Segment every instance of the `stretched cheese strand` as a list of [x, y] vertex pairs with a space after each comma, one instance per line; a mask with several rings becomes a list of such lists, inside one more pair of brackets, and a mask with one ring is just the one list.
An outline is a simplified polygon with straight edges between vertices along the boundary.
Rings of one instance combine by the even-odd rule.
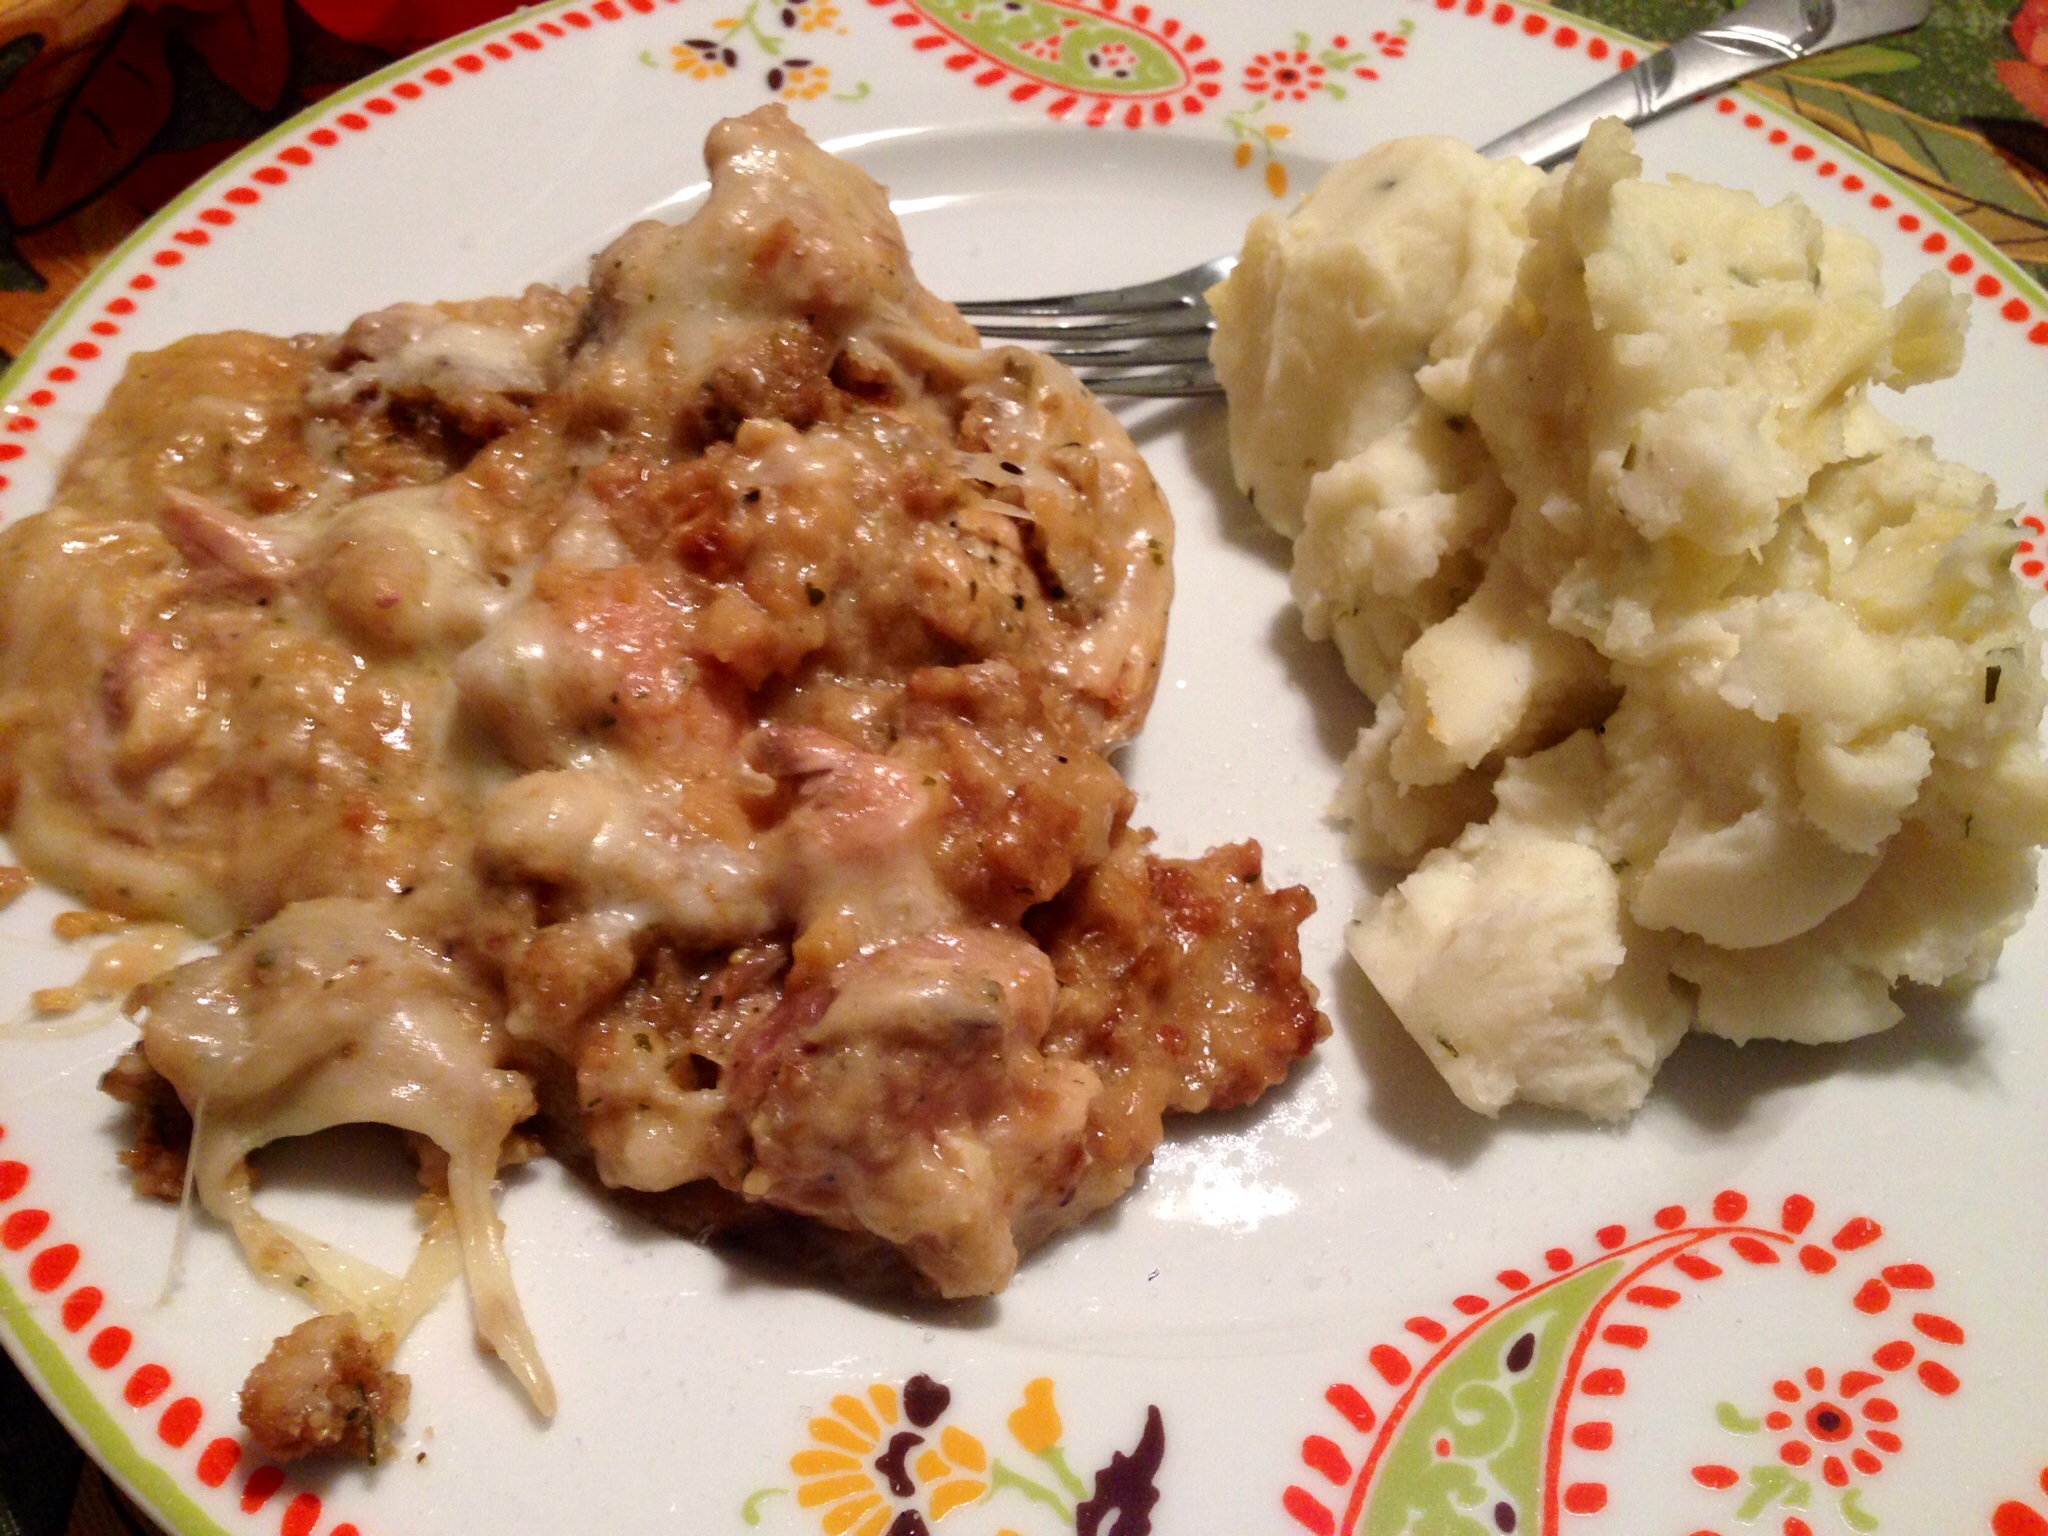
[[[555, 1394], [517, 1300], [490, 1193], [501, 1149], [515, 1126], [535, 1111], [528, 1079], [498, 1066], [497, 1004], [486, 989], [434, 949], [392, 925], [392, 907], [343, 898], [296, 903], [214, 958], [187, 965], [150, 991], [143, 1038], [150, 1060], [188, 1103], [207, 1105], [206, 1125], [193, 1144], [196, 1188], [204, 1207], [235, 1230], [254, 1267], [304, 1293], [323, 1310], [345, 1310], [396, 1335], [422, 1314], [448, 1276], [447, 1249], [459, 1246], [480, 1334], [513, 1372], [539, 1412], [552, 1414]], [[419, 1257], [403, 1281], [258, 1215], [249, 1194], [248, 1157], [264, 1144], [347, 1124], [385, 1124], [425, 1137], [447, 1154], [448, 1221], [431, 1223]], [[452, 1223], [455, 1242], [436, 1231]]]
[[[245, 1163], [236, 1163], [206, 1203], [225, 1217], [256, 1272], [305, 1297], [323, 1312], [348, 1312], [366, 1326], [366, 1330], [401, 1339], [432, 1308], [463, 1267], [452, 1202], [431, 1195], [435, 1209], [405, 1276], [394, 1276], [288, 1224], [267, 1219], [255, 1209]], [[194, 1146], [201, 1146], [205, 1133], [195, 1120]]]
[[[168, 1304], [181, 1277], [185, 1247], [190, 1227], [190, 1214], [195, 1194], [197, 1154], [189, 1154], [185, 1160], [171, 1246], [167, 1259], [164, 1280], [155, 1304], [160, 1308]], [[192, 1146], [196, 1148], [202, 1141], [205, 1133], [206, 1105], [203, 1097], [192, 1108]]]

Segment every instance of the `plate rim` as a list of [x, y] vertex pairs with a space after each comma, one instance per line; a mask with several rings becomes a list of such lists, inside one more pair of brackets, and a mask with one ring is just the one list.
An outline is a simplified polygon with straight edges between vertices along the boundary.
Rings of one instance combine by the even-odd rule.
[[[378, 91], [473, 49], [486, 60], [457, 78], [539, 49], [540, 44], [499, 55], [485, 53], [488, 44], [573, 10], [591, 12], [601, 24], [660, 14], [679, 0], [542, 0], [404, 56], [322, 98], [227, 157], [177, 194], [129, 234], [66, 296], [0, 377], [0, 401], [25, 388], [36, 369], [137, 253], [165, 236], [194, 205], [217, 193], [289, 139], [336, 124]], [[41, 1323], [9, 1272], [0, 1267], [0, 1343], [60, 1423], [113, 1481], [172, 1536], [229, 1536], [228, 1530], [198, 1501], [207, 1497], [235, 1497], [228, 1480], [238, 1471], [253, 1475], [274, 1464], [264, 1461], [232, 1463], [216, 1482], [206, 1483], [181, 1441], [173, 1456], [155, 1457], [147, 1440], [126, 1431], [112, 1410], [120, 1395], [120, 1361], [102, 1369], [105, 1397]], [[2013, 296], [2031, 302], [2034, 313], [2022, 326], [2048, 319], [2048, 283], [2038, 281], [1937, 200], [1863, 150], [1745, 85], [1713, 94], [1718, 99], [1737, 98], [1784, 130], [1787, 156], [1803, 140], [1839, 160], [1853, 161], [1865, 179], [1884, 183], [1896, 203], [1970, 248], [1977, 262], [2003, 280]], [[1401, 0], [1404, 7], [1482, 23], [1494, 9], [1539, 16], [1628, 50], [1654, 47], [1623, 30], [1536, 0], [1515, 0], [1512, 7], [1462, 0]], [[333, 1517], [315, 1494], [299, 1493], [285, 1515], [287, 1533]], [[247, 1494], [239, 1501], [243, 1515], [275, 1521], [268, 1491], [253, 1507]], [[1967, 280], [1958, 280], [1958, 292], [1996, 305], [2007, 297], [1978, 295]], [[0, 1125], [0, 1165], [17, 1160]], [[296, 1528], [290, 1512], [310, 1499], [312, 1514]], [[1715, 102], [1705, 98], [1686, 110], [1711, 116]], [[41, 1233], [6, 1249], [24, 1251], [41, 1244]], [[549, 41], [558, 42], [599, 27], [588, 24]], [[19, 1191], [0, 1196], [0, 1209], [15, 1206]], [[0, 523], [27, 513], [0, 506]], [[1944, 270], [1944, 263], [1931, 254], [1924, 271]], [[8, 399], [3, 411], [12, 416], [24, 407]], [[1550, 40], [1531, 33], [1530, 45]]]

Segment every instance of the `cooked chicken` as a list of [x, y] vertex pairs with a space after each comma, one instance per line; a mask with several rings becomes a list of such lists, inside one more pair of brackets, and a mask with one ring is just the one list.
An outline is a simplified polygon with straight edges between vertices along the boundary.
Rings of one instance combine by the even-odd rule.
[[[1018, 349], [983, 350], [956, 313], [917, 286], [882, 191], [767, 108], [713, 130], [709, 203], [684, 226], [636, 226], [597, 259], [590, 293], [382, 311], [332, 339], [196, 338], [136, 363], [67, 472], [54, 509], [0, 534], [0, 743], [17, 847], [39, 872], [118, 912], [173, 917], [228, 944], [140, 993], [146, 1062], [195, 1116], [194, 1186], [267, 1272], [399, 1332], [420, 1287], [354, 1272], [262, 1223], [249, 1198], [246, 1158], [268, 1140], [350, 1120], [397, 1124], [445, 1153], [445, 1198], [487, 1338], [542, 1406], [551, 1394], [509, 1285], [488, 1198], [501, 1143], [540, 1104], [553, 1144], [628, 1191], [716, 1188], [726, 1209], [786, 1212], [889, 1249], [942, 1296], [998, 1291], [1025, 1250], [1115, 1199], [1158, 1143], [1162, 1115], [1244, 1103], [1276, 1083], [1324, 1031], [1295, 949], [1307, 893], [1264, 889], [1255, 844], [1180, 863], [1150, 854], [1108, 752], [1137, 732], [1156, 682], [1171, 586], [1171, 526], [1157, 489], [1124, 432], [1060, 367]], [[136, 1154], [156, 1192], [169, 1148]], [[124, 1097], [161, 1103], [148, 1080], [122, 1074]]]

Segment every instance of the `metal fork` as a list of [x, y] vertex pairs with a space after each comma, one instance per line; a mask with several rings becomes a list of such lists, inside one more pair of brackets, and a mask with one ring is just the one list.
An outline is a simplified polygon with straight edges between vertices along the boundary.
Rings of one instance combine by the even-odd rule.
[[[1928, 16], [1933, 0], [1751, 0], [1720, 18], [1480, 149], [1487, 157], [1518, 157], [1545, 168], [1573, 155], [1598, 117], [1615, 116], [1633, 126], [1763, 70], [1918, 26]], [[1028, 342], [1073, 368], [1082, 381], [1098, 392], [1142, 396], [1182, 396], [1215, 393], [1219, 387], [1207, 354], [1215, 323], [1204, 293], [1233, 269], [1235, 256], [1221, 256], [1165, 278], [1129, 287], [1042, 298], [961, 303], [960, 311], [986, 338]]]

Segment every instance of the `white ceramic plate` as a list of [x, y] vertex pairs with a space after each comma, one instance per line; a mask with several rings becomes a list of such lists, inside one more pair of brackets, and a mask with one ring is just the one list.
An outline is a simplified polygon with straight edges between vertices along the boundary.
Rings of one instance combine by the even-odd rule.
[[[403, 1348], [415, 1406], [396, 1465], [280, 1474], [237, 1439], [235, 1387], [270, 1339], [303, 1315], [249, 1278], [221, 1229], [197, 1226], [173, 1297], [160, 1304], [174, 1217], [130, 1195], [115, 1161], [120, 1117], [93, 1085], [130, 1030], [0, 1040], [0, 1337], [94, 1454], [176, 1532], [742, 1531], [962, 1536], [1243, 1532], [2039, 1532], [2048, 1435], [2038, 1373], [2047, 1367], [2048, 931], [2038, 914], [1976, 997], [1846, 1049], [1684, 1045], [1633, 1125], [1612, 1131], [1532, 1113], [1489, 1124], [1463, 1111], [1341, 958], [1340, 926], [1360, 887], [1321, 811], [1363, 707], [1288, 610], [1283, 552], [1230, 489], [1215, 405], [1129, 415], [1180, 517], [1179, 595], [1157, 708], [1127, 767], [1168, 851], [1257, 836], [1276, 879], [1310, 884], [1323, 905], [1302, 936], [1337, 1032], [1294, 1083], [1253, 1112], [1182, 1127], [1118, 1208], [1027, 1263], [1008, 1293], [983, 1305], [900, 1313], [844, 1298], [651, 1232], [546, 1164], [512, 1177], [502, 1199], [514, 1267], [562, 1398], [552, 1427], [534, 1422], [451, 1298]], [[1244, 220], [1336, 159], [1390, 133], [1443, 130], [1481, 141], [1617, 66], [1626, 44], [1548, 11], [1479, 0], [808, 0], [606, 0], [530, 11], [365, 81], [227, 165], [146, 229], [76, 296], [6, 381], [0, 509], [27, 514], [129, 354], [201, 329], [323, 330], [391, 300], [506, 293], [533, 279], [565, 281], [627, 221], [690, 199], [708, 124], [781, 91], [805, 126], [892, 185], [925, 280], [956, 296], [1054, 290], [1152, 276], [1236, 245]], [[1879, 242], [1894, 286], [1951, 261], [1984, 293], [1964, 374], [1895, 407], [2038, 511], [2048, 302], [2013, 269], [1877, 168], [1745, 99], [1706, 104], [1643, 135], [1650, 166], [1803, 198]], [[269, 1207], [394, 1264], [408, 1252], [407, 1175], [365, 1138], [353, 1173], [331, 1146], [268, 1164]], [[46, 938], [56, 899], [38, 891], [4, 916], [4, 1006], [76, 975], [80, 958]], [[909, 1434], [896, 1489], [876, 1461]]]

